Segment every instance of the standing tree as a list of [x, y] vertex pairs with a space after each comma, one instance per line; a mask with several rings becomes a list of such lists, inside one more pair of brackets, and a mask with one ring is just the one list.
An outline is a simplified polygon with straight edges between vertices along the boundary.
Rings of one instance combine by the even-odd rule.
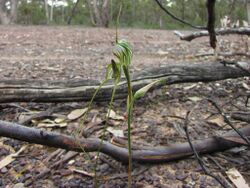
[[[15, 23], [17, 19], [17, 14], [18, 4], [19, 0], [11, 0], [9, 1], [5, 0], [1, 0], [0, 3], [0, 18], [1, 24], [5, 24], [4, 25]], [[7, 3], [9, 2], [10, 4], [8, 5]]]
[[248, 22], [250, 26], [250, 0], [246, 0], [247, 8], [247, 10]]
[[48, 25], [49, 21], [49, 15], [48, 4], [48, 0], [44, 0], [44, 6], [45, 10], [46, 22]]
[[87, 3], [89, 8], [91, 20], [93, 25], [100, 27], [108, 27], [110, 19], [109, 10], [110, 4], [109, 0], [102, 0], [104, 1], [96, 0], [86, 0]]

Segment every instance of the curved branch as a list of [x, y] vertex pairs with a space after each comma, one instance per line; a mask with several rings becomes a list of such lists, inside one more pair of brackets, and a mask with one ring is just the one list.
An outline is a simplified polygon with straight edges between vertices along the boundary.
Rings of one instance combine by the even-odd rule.
[[[121, 162], [126, 163], [128, 162], [128, 150], [125, 148], [119, 147], [110, 143], [106, 141], [102, 142], [101, 139], [95, 138], [81, 139], [77, 139], [73, 137], [46, 131], [33, 128], [26, 127], [21, 125], [0, 120], [0, 136], [7, 137], [24, 141], [31, 143], [34, 143], [52, 147], [81, 152], [90, 152], [94, 152], [99, 150], [103, 153], [108, 155]], [[132, 155], [132, 160], [142, 163], [155, 163], [166, 162], [180, 159], [188, 157], [194, 155], [188, 143], [187, 142], [167, 147], [155, 147], [144, 149], [133, 150]], [[193, 145], [198, 153], [208, 153], [225, 150], [234, 147], [241, 145], [238, 141], [236, 142], [232, 141], [233, 139], [228, 140], [227, 137], [234, 138], [236, 140], [242, 140], [235, 132], [229, 132], [219, 137], [213, 137], [201, 140], [193, 141]], [[239, 130], [246, 136], [250, 137], [250, 125]]]
[[186, 21], [179, 18], [166, 9], [159, 1], [160, 0], [155, 0], [156, 2], [163, 11], [168, 15], [175, 20], [179, 21], [179, 22], [189, 26], [196, 29], [206, 29], [206, 27], [202, 26], [196, 26]]

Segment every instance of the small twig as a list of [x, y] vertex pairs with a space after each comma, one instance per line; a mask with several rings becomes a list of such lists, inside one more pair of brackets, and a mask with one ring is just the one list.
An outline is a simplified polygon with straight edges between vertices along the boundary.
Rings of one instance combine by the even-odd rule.
[[209, 155], [208, 154], [208, 159], [209, 159], [217, 166], [219, 166], [217, 167], [221, 170], [220, 171], [224, 172], [225, 170], [220, 164], [218, 161], [213, 158], [215, 157], [213, 157]]
[[155, 1], [164, 12], [168, 15], [175, 20], [176, 20], [184, 24], [196, 29], [206, 29], [206, 27], [202, 26], [196, 26], [186, 21], [179, 18], [166, 9], [160, 2], [159, 0], [155, 0]]
[[246, 137], [234, 126], [222, 111], [219, 107], [216, 102], [211, 99], [208, 99], [207, 97], [207, 101], [211, 103], [217, 110], [223, 118], [226, 124], [227, 123], [242, 139], [250, 146], [250, 142], [247, 137]]
[[188, 111], [186, 115], [185, 121], [184, 124], [184, 130], [185, 130], [188, 142], [194, 154], [194, 155], [198, 162], [205, 174], [213, 178], [218, 182], [220, 183], [222, 187], [227, 188], [227, 186], [216, 176], [210, 173], [208, 169], [205, 167], [204, 163], [200, 157], [199, 156], [196, 150], [191, 141], [188, 130], [189, 119], [190, 111]]

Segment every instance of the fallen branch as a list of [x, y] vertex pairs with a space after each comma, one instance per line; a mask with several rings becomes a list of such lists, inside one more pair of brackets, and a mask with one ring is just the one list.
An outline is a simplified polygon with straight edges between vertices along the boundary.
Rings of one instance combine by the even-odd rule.
[[181, 23], [189, 26], [196, 29], [206, 29], [206, 27], [204, 26], [197, 26], [188, 22], [187, 21], [180, 18], [171, 13], [168, 9], [165, 8], [159, 0], [155, 0], [155, 1], [163, 11], [173, 19], [176, 20]]
[[250, 123], [250, 112], [235, 112], [231, 113], [231, 118], [232, 118], [236, 120], [244, 121]]
[[[57, 81], [53, 81], [23, 80], [0, 80], [0, 103], [15, 102], [56, 102], [79, 101], [89, 101], [93, 95], [94, 91], [98, 88], [99, 82], [94, 80]], [[163, 67], [146, 70], [134, 76], [132, 82], [132, 86], [134, 91], [152, 82], [156, 79], [160, 78], [165, 81], [155, 87], [160, 87], [160, 86], [173, 84], [177, 83], [196, 82], [200, 81], [205, 82], [221, 80], [231, 78], [237, 78], [246, 76], [250, 76], [250, 64], [246, 62], [238, 62], [237, 65], [240, 65], [241, 69], [235, 64], [224, 64], [216, 62], [217, 63], [196, 63], [174, 64], [168, 64]], [[110, 99], [113, 86], [111, 82], [108, 82], [100, 91], [94, 100], [105, 101]], [[122, 81], [117, 88], [116, 95], [116, 99], [126, 98], [127, 88], [126, 82]], [[249, 71], [243, 71], [242, 68]]]
[[[248, 35], [249, 37], [250, 33], [250, 28], [242, 27], [240, 28], [224, 28], [216, 29], [215, 31], [216, 35], [227, 35], [231, 34]], [[209, 35], [208, 31], [207, 31], [203, 30], [205, 31], [201, 31], [195, 32], [193, 33], [188, 35], [184, 35], [178, 31], [173, 32], [178, 36], [179, 36], [181, 40], [191, 41], [197, 38], [203, 37], [205, 36], [209, 36]]]
[[[59, 148], [80, 152], [89, 152], [94, 152], [99, 150], [103, 153], [108, 155], [121, 162], [126, 163], [128, 162], [128, 150], [124, 148], [111, 144], [105, 140], [100, 148], [101, 140], [97, 138], [77, 139], [73, 137], [37, 129], [33, 128], [26, 127], [15, 123], [6, 122], [0, 120], [0, 136], [16, 139], [23, 141]], [[169, 147], [155, 147], [144, 149], [137, 150], [133, 150], [132, 155], [132, 160], [142, 163], [155, 163], [166, 162], [180, 159], [188, 157], [193, 155], [192, 150], [187, 142], [173, 146]], [[193, 145], [197, 152], [201, 154], [208, 153], [225, 150], [234, 147], [241, 145], [240, 143], [225, 139], [228, 137], [233, 137], [242, 140], [237, 133], [231, 131], [219, 137], [217, 136], [201, 140], [193, 141]], [[246, 136], [250, 137], [250, 125], [239, 130]]]
[[[248, 53], [243, 52], [239, 52], [227, 53], [229, 52], [223, 53], [224, 52], [216, 54], [219, 56], [228, 57], [238, 56], [242, 56], [250, 58], [250, 54]], [[202, 53], [194, 55], [196, 57], [202, 57], [208, 56], [212, 56], [216, 55], [212, 52], [208, 52], [206, 53]]]

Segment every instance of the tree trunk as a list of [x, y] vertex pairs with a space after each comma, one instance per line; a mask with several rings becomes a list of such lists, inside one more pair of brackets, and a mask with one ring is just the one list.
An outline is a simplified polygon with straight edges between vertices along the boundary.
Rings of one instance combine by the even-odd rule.
[[248, 22], [250, 26], [250, 0], [246, 0], [247, 2], [247, 8]]
[[0, 3], [0, 18], [1, 24], [6, 25], [10, 23], [10, 20], [7, 13], [5, 3], [7, 2], [5, 0], [1, 0]]
[[102, 26], [102, 21], [100, 11], [97, 4], [97, 0], [93, 0], [93, 10], [95, 18], [96, 25], [98, 26]]
[[6, 25], [11, 24], [16, 22], [17, 18], [18, 2], [20, 1], [16, 0], [10, 0], [10, 10], [8, 14], [8, 11], [5, 4], [6, 4], [6, 1], [5, 0], [1, 0], [0, 3], [0, 18], [1, 24]]
[[44, 0], [44, 6], [45, 10], [46, 22], [48, 24], [50, 19], [49, 15], [48, 4], [48, 0]]
[[17, 14], [18, 4], [18, 0], [11, 0], [11, 4], [10, 17], [11, 23], [15, 23], [17, 19]]
[[94, 17], [93, 8], [91, 2], [91, 0], [86, 0], [90, 15], [91, 22], [93, 26], [96, 26], [95, 15]]
[[109, 6], [110, 8], [109, 0], [104, 0], [101, 11], [101, 16], [102, 26], [107, 27], [109, 26], [110, 15], [109, 14]]
[[54, 8], [54, 0], [52, 0], [51, 3], [50, 16], [50, 22], [53, 22], [53, 18]]
[[73, 17], [75, 13], [77, 7], [80, 1], [81, 0], [77, 0], [74, 5], [72, 9], [71, 13], [68, 19], [67, 24], [70, 25]]
[[104, 0], [102, 4], [103, 5], [98, 5], [98, 4], [97, 0], [92, 0], [94, 1], [89, 0], [85, 1], [87, 2], [89, 8], [91, 20], [93, 24], [94, 25], [100, 27], [108, 27], [110, 19], [109, 10], [109, 0]]
[[[53, 81], [49, 82], [34, 80], [0, 80], [0, 103], [13, 102], [55, 102], [78, 101], [89, 101], [92, 97], [93, 94], [99, 85], [98, 81], [83, 80], [73, 81]], [[156, 68], [148, 70], [145, 70], [141, 73], [134, 76], [132, 83], [133, 90], [135, 91], [151, 83], [157, 79], [163, 80], [160, 84], [154, 87], [155, 88], [165, 85], [188, 82], [200, 82], [198, 81], [206, 82], [248, 76], [250, 76], [250, 63], [244, 62], [238, 62], [237, 65], [227, 65], [218, 62], [214, 63], [198, 63], [172, 64], [165, 65], [165, 67]], [[103, 87], [96, 96], [94, 100], [105, 101], [110, 100], [113, 84], [111, 81]], [[115, 97], [118, 99], [125, 99], [127, 96], [127, 85], [124, 79], [118, 86]]]

